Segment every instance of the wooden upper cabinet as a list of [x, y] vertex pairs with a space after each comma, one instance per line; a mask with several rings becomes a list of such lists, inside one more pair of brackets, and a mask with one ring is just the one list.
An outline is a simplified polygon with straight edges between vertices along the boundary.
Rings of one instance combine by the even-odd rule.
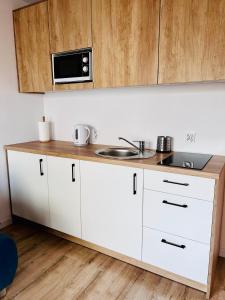
[[225, 80], [225, 0], [162, 0], [161, 5], [160, 39], [159, 54], [159, 83], [193, 82], [198, 81], [221, 80]]
[[94, 87], [112, 87], [157, 84], [158, 56], [159, 17], [159, 0], [92, 0], [92, 23], [93, 45], [93, 63]]
[[16, 47], [17, 63], [17, 67], [20, 92], [44, 92], [52, 89], [51, 68], [51, 64], [49, 44], [48, 14], [47, 2], [43, 2], [17, 10], [13, 12], [14, 20], [14, 26]]
[[79, 49], [82, 48], [92, 47], [91, 28], [91, 0], [48, 0], [49, 10], [50, 36], [51, 53], [54, 53]]

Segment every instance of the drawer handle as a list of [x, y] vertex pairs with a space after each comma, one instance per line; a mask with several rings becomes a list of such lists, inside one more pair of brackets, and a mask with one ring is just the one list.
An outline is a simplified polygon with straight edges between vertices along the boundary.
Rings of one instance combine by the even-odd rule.
[[75, 164], [72, 164], [72, 182], [75, 182]]
[[43, 163], [43, 159], [39, 159], [40, 172], [40, 176], [43, 176], [44, 175], [42, 163]]
[[179, 207], [186, 208], [189, 206], [185, 204], [181, 205], [183, 204], [179, 204], [167, 201], [168, 200], [164, 200], [161, 202], [168, 205], [178, 206]]
[[133, 195], [136, 195], [137, 193], [137, 175], [135, 172], [133, 175]]
[[166, 180], [163, 180], [164, 183], [168, 183], [173, 184], [185, 186], [189, 186], [189, 184], [187, 183], [183, 183]]
[[177, 244], [175, 243], [169, 242], [165, 239], [162, 239], [161, 242], [169, 245], [173, 246], [183, 249], [187, 248], [186, 247], [186, 246], [182, 244], [182, 245]]

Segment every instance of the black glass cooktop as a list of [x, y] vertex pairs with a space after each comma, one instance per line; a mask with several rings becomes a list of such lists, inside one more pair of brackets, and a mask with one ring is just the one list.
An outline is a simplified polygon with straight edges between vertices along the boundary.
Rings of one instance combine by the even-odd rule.
[[180, 153], [175, 153], [163, 160], [158, 163], [160, 165], [176, 167], [187, 168], [199, 170], [203, 169], [210, 159], [211, 159], [212, 155], [206, 154], [193, 153], [179, 152]]

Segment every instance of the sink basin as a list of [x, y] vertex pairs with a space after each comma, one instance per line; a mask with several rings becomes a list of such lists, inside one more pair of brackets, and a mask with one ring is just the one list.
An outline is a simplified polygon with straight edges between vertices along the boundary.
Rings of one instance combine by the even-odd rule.
[[136, 156], [140, 153], [138, 151], [129, 149], [130, 148], [104, 148], [106, 149], [98, 150], [95, 153], [100, 156], [107, 157], [124, 158], [129, 158], [135, 156]]
[[153, 151], [147, 150], [143, 152], [145, 153], [141, 153], [137, 150], [128, 148], [115, 147], [111, 147], [113, 148], [107, 148], [95, 151], [95, 155], [96, 154], [99, 156], [107, 158], [124, 159], [134, 159], [147, 158], [151, 157], [155, 155], [155, 152]]

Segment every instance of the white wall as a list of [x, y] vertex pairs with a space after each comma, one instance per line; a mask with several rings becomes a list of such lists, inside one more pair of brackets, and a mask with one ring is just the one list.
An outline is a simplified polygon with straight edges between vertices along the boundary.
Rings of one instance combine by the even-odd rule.
[[[151, 145], [155, 148], [157, 135], [170, 135], [174, 137], [174, 148], [178, 151], [186, 151], [212, 153], [225, 155], [225, 84], [221, 83], [215, 83], [213, 84], [198, 84], [174, 86], [163, 86], [109, 89], [66, 92], [49, 93], [44, 96], [45, 113], [53, 123], [53, 134], [55, 139], [66, 140], [71, 140], [72, 130], [74, 124], [79, 123], [86, 123], [96, 127], [98, 134], [97, 143], [115, 144], [119, 144], [118, 136], [121, 136], [132, 139], [143, 138], [151, 141]], [[196, 131], [196, 144], [187, 144], [185, 141], [185, 133], [188, 131]]]
[[0, 0], [0, 83], [0, 227], [1, 227], [9, 223], [11, 219], [9, 205], [9, 199], [7, 175], [6, 167], [5, 154], [3, 150], [3, 145], [19, 142], [37, 139], [37, 122], [43, 113], [43, 95], [18, 94], [16, 65], [14, 40], [12, 14], [12, 10], [20, 6], [23, 6], [27, 3], [17, 0]]

